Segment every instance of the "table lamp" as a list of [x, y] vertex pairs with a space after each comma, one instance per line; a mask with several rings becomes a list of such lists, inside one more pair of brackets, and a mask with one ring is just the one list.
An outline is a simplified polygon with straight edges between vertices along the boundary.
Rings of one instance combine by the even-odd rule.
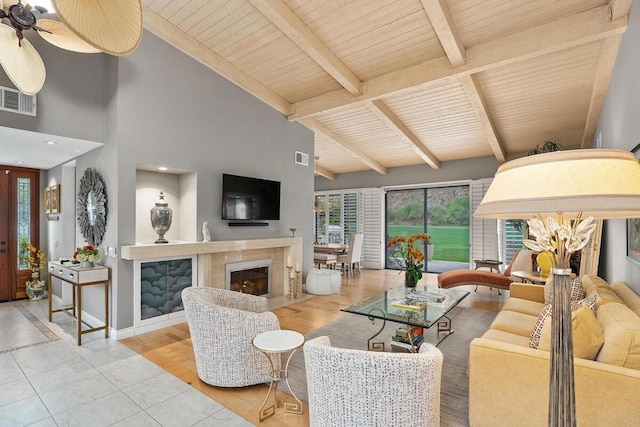
[[552, 330], [550, 360], [549, 426], [576, 426], [570, 295], [570, 278], [569, 257], [587, 244], [595, 227], [595, 219], [629, 218], [640, 217], [640, 163], [631, 153], [619, 150], [601, 149], [587, 149], [555, 152], [526, 157], [508, 162], [500, 166], [486, 194], [474, 215], [478, 217], [504, 219], [528, 219], [530, 232], [536, 240], [526, 239], [522, 242], [531, 249], [550, 253], [552, 260], [553, 289]]

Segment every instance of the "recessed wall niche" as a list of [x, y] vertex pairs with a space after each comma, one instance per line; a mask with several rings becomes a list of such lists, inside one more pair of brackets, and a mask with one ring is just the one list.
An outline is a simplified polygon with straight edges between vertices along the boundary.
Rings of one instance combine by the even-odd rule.
[[136, 173], [136, 206], [135, 239], [136, 243], [153, 243], [158, 237], [151, 224], [150, 211], [159, 199], [160, 190], [164, 190], [164, 199], [169, 205], [173, 212], [172, 225], [164, 237], [170, 241], [188, 241], [192, 242], [197, 240], [197, 178], [195, 172], [157, 172], [149, 169], [158, 167], [144, 167], [138, 166]]

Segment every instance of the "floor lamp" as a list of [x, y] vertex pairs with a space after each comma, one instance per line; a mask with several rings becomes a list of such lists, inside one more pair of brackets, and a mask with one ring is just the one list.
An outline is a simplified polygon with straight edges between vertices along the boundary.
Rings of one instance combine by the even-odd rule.
[[573, 347], [569, 291], [570, 279], [569, 257], [587, 244], [595, 227], [594, 219], [604, 219], [640, 217], [640, 163], [631, 153], [618, 150], [590, 149], [554, 152], [522, 158], [505, 163], [498, 170], [486, 194], [474, 215], [479, 217], [505, 219], [527, 219], [534, 240], [524, 240], [525, 245], [534, 250], [550, 252], [553, 259], [554, 302], [552, 312], [552, 328], [550, 364], [549, 426], [576, 426], [576, 418], [573, 363]]

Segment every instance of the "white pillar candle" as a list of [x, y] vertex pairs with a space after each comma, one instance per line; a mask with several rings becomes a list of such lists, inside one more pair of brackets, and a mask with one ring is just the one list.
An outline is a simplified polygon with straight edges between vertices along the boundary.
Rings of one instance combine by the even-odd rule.
[[289, 273], [289, 277], [292, 279], [296, 278], [295, 277], [295, 272], [292, 270], [290, 270]]
[[293, 262], [292, 257], [291, 255], [288, 255], [287, 260], [287, 267], [291, 267], [293, 266]]
[[301, 272], [301, 267], [299, 263], [296, 263], [295, 271], [297, 272]]

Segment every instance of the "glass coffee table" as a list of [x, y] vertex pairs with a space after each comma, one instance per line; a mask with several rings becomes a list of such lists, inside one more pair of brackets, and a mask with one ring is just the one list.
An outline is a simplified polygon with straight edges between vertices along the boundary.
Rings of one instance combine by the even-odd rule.
[[437, 325], [438, 338], [442, 332], [446, 334], [435, 343], [436, 347], [440, 342], [453, 333], [452, 326], [452, 320], [445, 315], [470, 293], [467, 291], [462, 291], [453, 289], [429, 288], [418, 286], [414, 288], [408, 288], [404, 286], [398, 286], [363, 300], [342, 308], [341, 311], [366, 316], [375, 324], [376, 319], [382, 320], [382, 326], [368, 341], [368, 350], [384, 351], [384, 342], [376, 342], [372, 341], [384, 330], [387, 320], [409, 326], [406, 328], [409, 342], [408, 351], [416, 352], [419, 346], [414, 346], [414, 338], [411, 333], [411, 327], [415, 327], [429, 329], [432, 325]]

